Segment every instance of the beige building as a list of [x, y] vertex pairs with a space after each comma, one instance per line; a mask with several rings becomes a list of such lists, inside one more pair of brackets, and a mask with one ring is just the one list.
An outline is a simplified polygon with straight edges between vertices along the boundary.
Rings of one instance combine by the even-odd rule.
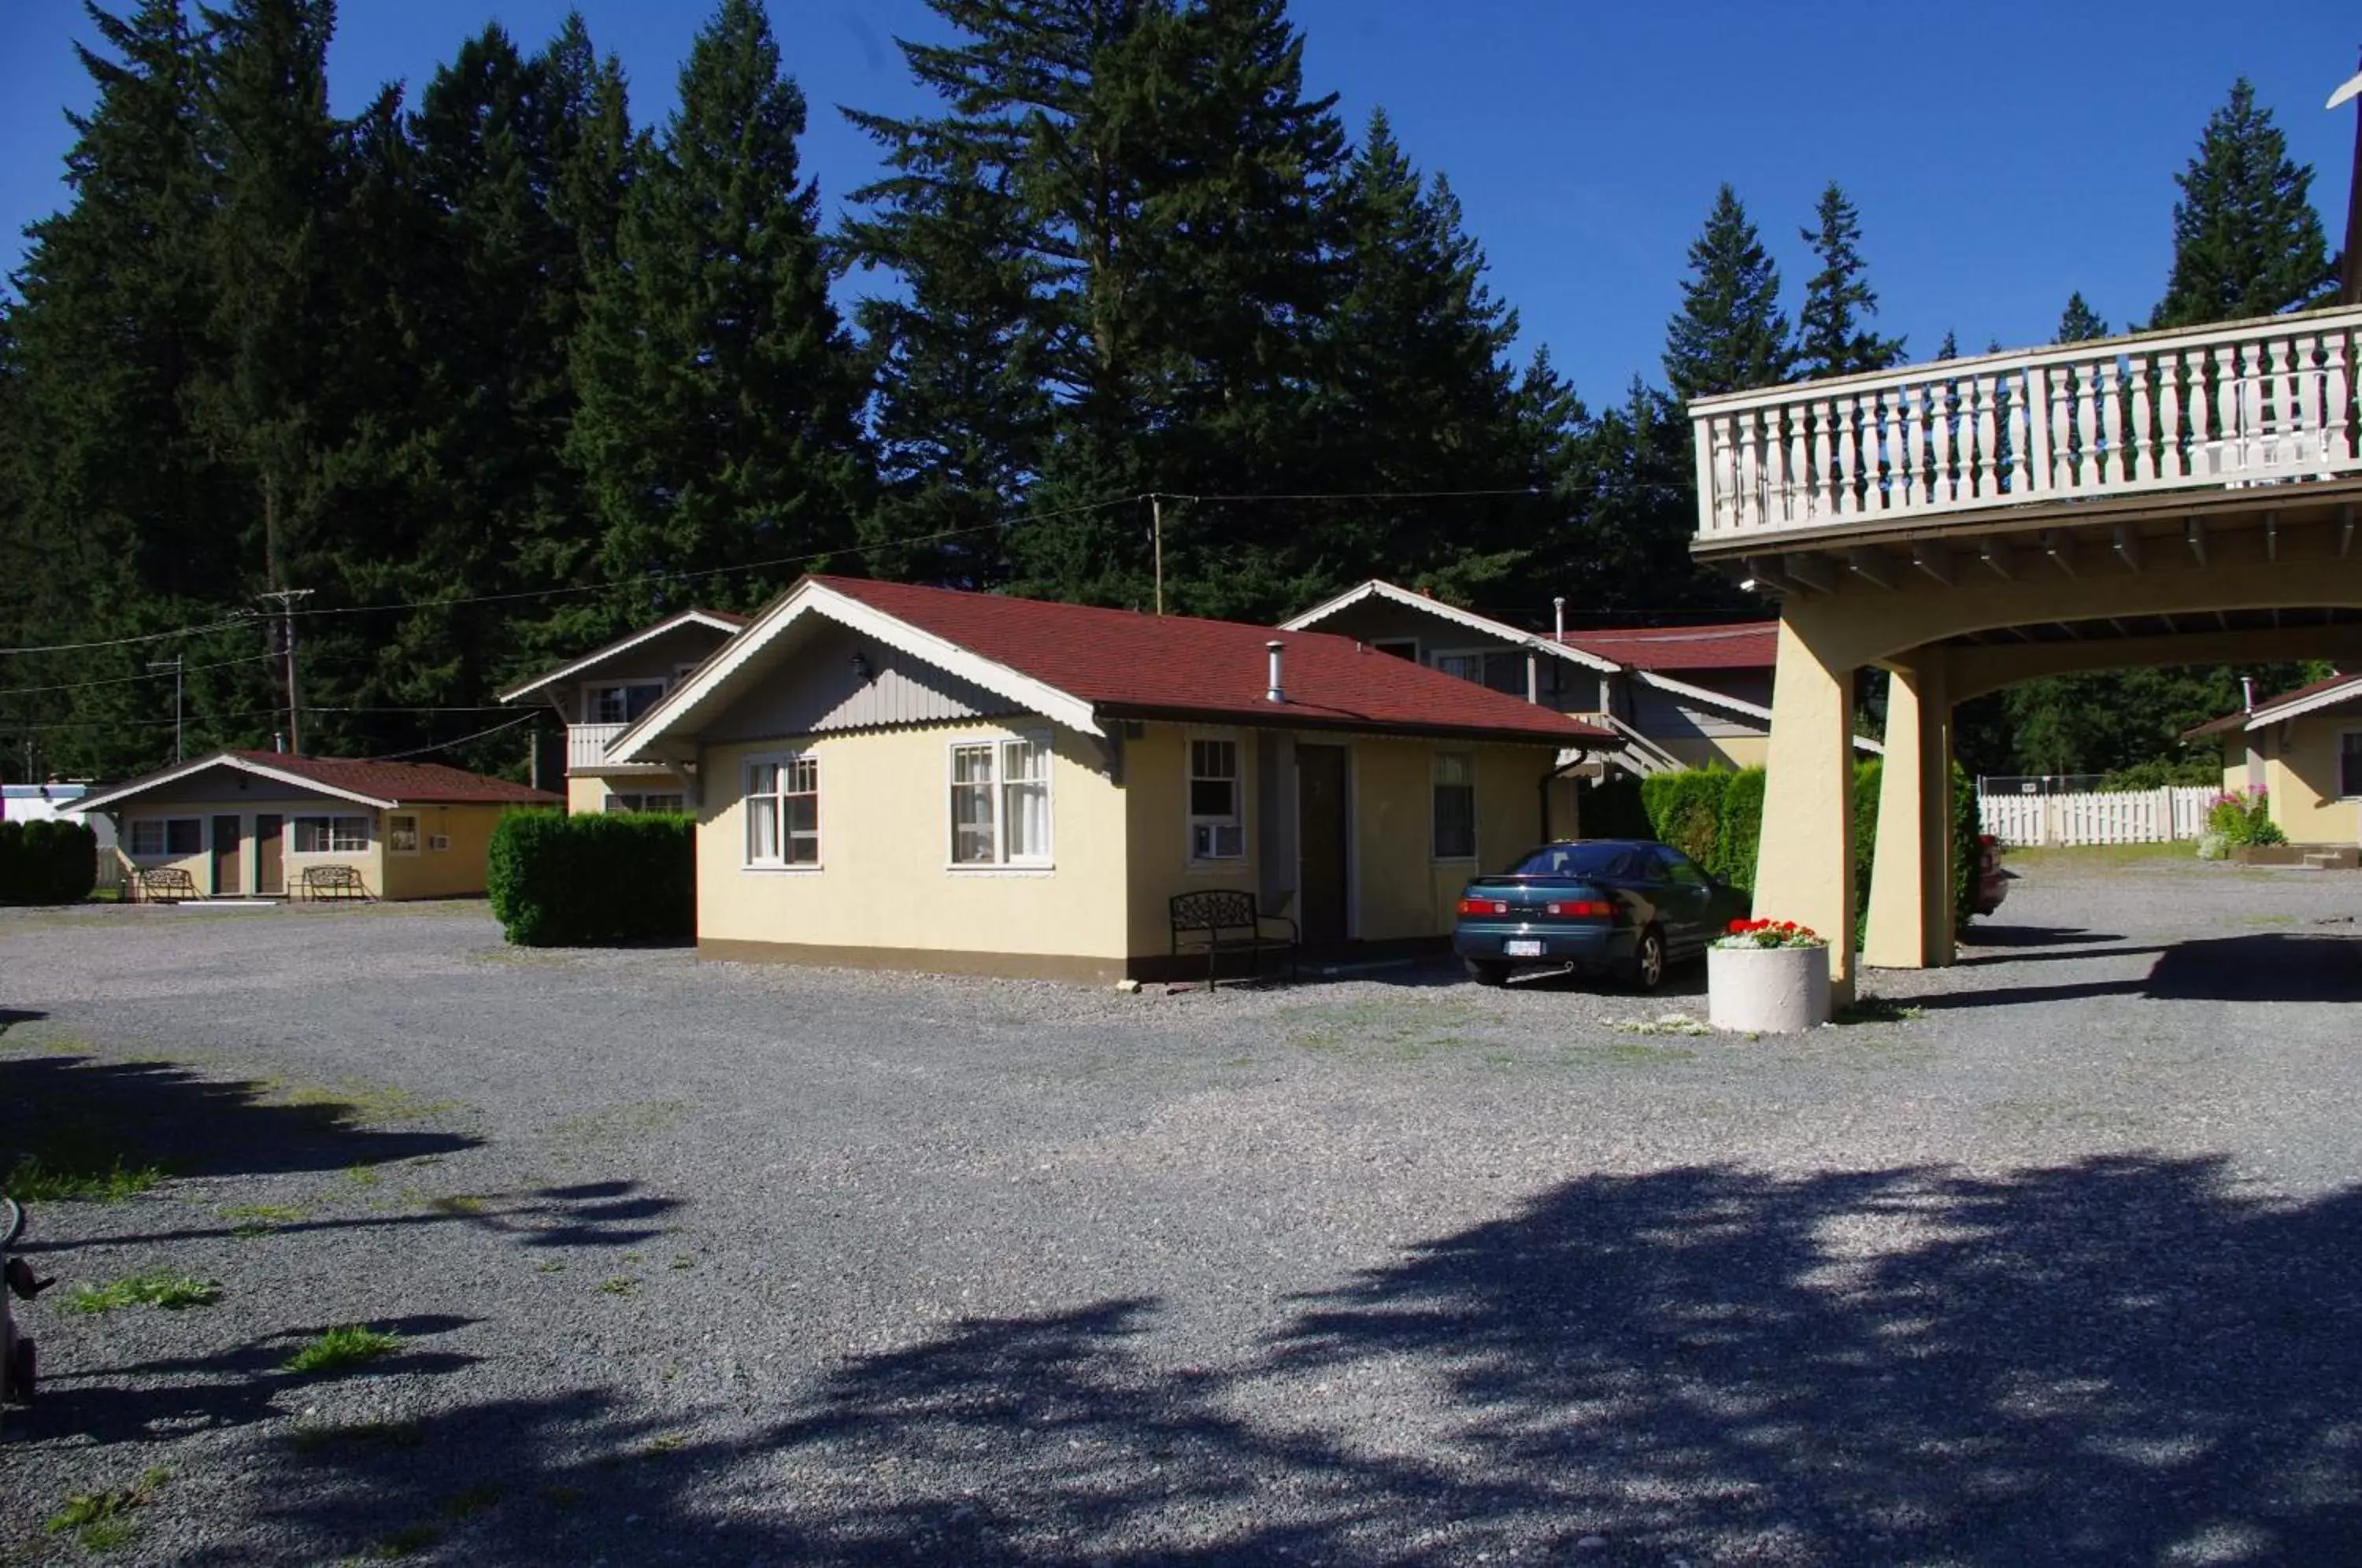
[[[1768, 751], [1778, 623], [1762, 621], [1670, 627], [1565, 630], [1561, 599], [1551, 632], [1529, 630], [1374, 579], [1285, 623], [1286, 629], [1327, 631], [1357, 638], [1374, 648], [1502, 693], [1526, 699], [1612, 730], [1623, 743], [1605, 758], [1609, 766], [1641, 774], [1694, 767], [1741, 767], [1761, 764]], [[1873, 754], [1877, 745], [1863, 738], [1857, 745]]]
[[510, 810], [558, 804], [555, 795], [436, 764], [346, 760], [263, 752], [223, 751], [93, 795], [77, 804], [81, 812], [103, 814], [115, 823], [117, 855], [127, 874], [171, 868], [186, 872], [197, 893], [214, 898], [274, 898], [304, 894], [307, 871], [349, 867], [369, 896], [394, 900], [479, 895], [485, 891], [489, 844], [493, 826]]
[[1308, 949], [1336, 954], [1439, 945], [1451, 929], [1462, 887], [1545, 837], [1545, 791], [1565, 756], [1580, 759], [1613, 737], [1565, 715], [1385, 656], [1348, 637], [833, 578], [806, 578], [608, 746], [608, 763], [671, 769], [698, 815], [699, 947], [707, 955], [1102, 980], [1171, 973], [1173, 896], [1210, 888], [1243, 890], [1298, 924]]
[[501, 701], [544, 701], [556, 709], [565, 725], [565, 791], [568, 812], [577, 814], [617, 811], [682, 811], [688, 807], [682, 777], [662, 765], [610, 762], [606, 756], [607, 745], [657, 704], [675, 686], [746, 624], [746, 617], [712, 610], [690, 608], [499, 693]]
[[2362, 845], [2362, 674], [2341, 673], [2191, 730], [2185, 739], [2220, 737], [2224, 748], [2224, 790], [2265, 791], [2270, 819], [2295, 845]]

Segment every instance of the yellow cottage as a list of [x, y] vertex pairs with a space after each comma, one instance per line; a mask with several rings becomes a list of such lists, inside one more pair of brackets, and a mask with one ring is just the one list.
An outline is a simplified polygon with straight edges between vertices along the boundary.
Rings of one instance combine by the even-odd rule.
[[2265, 791], [2270, 819], [2295, 845], [2342, 846], [2362, 845], [2362, 673], [2340, 673], [2192, 729], [2184, 739], [2220, 737], [2225, 748], [2224, 783], [2224, 790]]
[[1308, 951], [1341, 955], [1441, 946], [1467, 878], [1502, 866], [1542, 837], [1551, 780], [1613, 735], [1562, 713], [1392, 657], [1350, 637], [817, 576], [798, 584], [607, 746], [602, 767], [661, 766], [679, 777], [698, 819], [698, 943], [706, 955], [1109, 981], [1173, 973], [1170, 900], [1195, 889], [1238, 889], [1298, 922]]
[[437, 764], [351, 760], [227, 749], [94, 794], [78, 804], [81, 812], [105, 813], [116, 825], [116, 850], [134, 887], [168, 884], [213, 899], [267, 898], [348, 891], [391, 900], [480, 895], [485, 891], [490, 836], [500, 817], [513, 809], [558, 805], [557, 796]]

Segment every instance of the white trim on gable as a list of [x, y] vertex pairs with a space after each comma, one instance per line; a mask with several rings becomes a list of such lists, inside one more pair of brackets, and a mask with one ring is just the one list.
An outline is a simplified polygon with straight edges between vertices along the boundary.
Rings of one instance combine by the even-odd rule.
[[1623, 668], [1610, 659], [1534, 633], [1530, 633], [1378, 580], [1372, 580], [1280, 624], [1281, 631], [1304, 631], [1366, 599], [1376, 598], [1481, 633], [1512, 646], [1537, 648], [1601, 673], [1617, 673]]
[[129, 801], [154, 789], [182, 779], [213, 767], [226, 767], [302, 790], [384, 810], [396, 809], [402, 802], [337, 787], [295, 772], [275, 768], [241, 757], [224, 753], [200, 758], [77, 802], [78, 810], [107, 810], [120, 802]]
[[1104, 737], [1090, 703], [822, 584], [807, 580], [789, 591], [646, 714], [611, 743], [604, 756], [608, 763], [662, 760], [648, 751], [654, 744], [694, 719], [721, 688], [795, 623], [811, 615], [841, 624], [1084, 734]]
[[[1772, 709], [1733, 695], [1687, 682], [1650, 670], [1635, 668], [1628, 673], [1635, 679], [1676, 696], [1716, 706], [1763, 723], [1768, 731], [1772, 720]], [[1872, 755], [1884, 756], [1883, 744], [1858, 733], [1853, 739], [1854, 749]]]
[[598, 664], [685, 625], [699, 625], [734, 635], [741, 629], [731, 622], [706, 612], [690, 609], [632, 634], [536, 678], [497, 694], [501, 702], [514, 701], [592, 668]]
[[2362, 674], [2357, 674], [2337, 684], [2301, 699], [2259, 707], [2249, 715], [2244, 728], [2251, 732], [2300, 717], [2342, 702], [2362, 698]]

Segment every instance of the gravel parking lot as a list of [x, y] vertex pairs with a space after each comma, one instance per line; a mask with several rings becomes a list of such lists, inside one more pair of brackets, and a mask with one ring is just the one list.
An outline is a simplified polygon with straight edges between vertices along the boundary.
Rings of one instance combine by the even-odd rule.
[[[1648, 1002], [1556, 980], [1485, 992], [1437, 969], [1206, 997], [715, 965], [679, 953], [506, 950], [480, 905], [349, 910], [0, 911], [0, 1150], [105, 1147], [171, 1174], [136, 1198], [38, 1207], [32, 1262], [70, 1282], [28, 1309], [48, 1371], [42, 1402], [0, 1433], [0, 1561], [181, 1562], [856, 1563], [2215, 1563], [2355, 1562], [2362, 1530], [2361, 877], [2058, 854], [2035, 857], [1960, 968], [1876, 977], [1859, 1021], [1788, 1040], [1695, 1037], [1655, 1019], [1705, 1009], [1700, 976]], [[69, 1288], [157, 1270], [219, 1282], [213, 1306], [64, 1311]], [[290, 1353], [323, 1329], [359, 1323], [400, 1336], [395, 1353], [341, 1375], [288, 1371]], [[80, 1496], [98, 1524], [50, 1529]]]

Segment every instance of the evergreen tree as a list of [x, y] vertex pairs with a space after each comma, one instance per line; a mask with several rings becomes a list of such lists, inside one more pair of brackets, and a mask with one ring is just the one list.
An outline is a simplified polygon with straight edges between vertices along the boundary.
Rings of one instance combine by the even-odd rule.
[[1867, 319], [1877, 315], [1877, 296], [1862, 276], [1865, 267], [1859, 251], [1860, 234], [1858, 210], [1833, 181], [1825, 190], [1816, 210], [1817, 228], [1800, 231], [1822, 264], [1809, 282], [1801, 317], [1794, 370], [1808, 380], [1888, 369], [1903, 359], [1904, 340], [1883, 338], [1868, 329]]
[[1703, 230], [1687, 253], [1691, 275], [1683, 284], [1683, 306], [1669, 325], [1663, 363], [1670, 388], [1677, 401], [1774, 384], [1788, 379], [1793, 362], [1788, 319], [1779, 310], [1780, 282], [1777, 269], [1731, 186], [1722, 185]]
[[1956, 333], [1948, 328], [1939, 345], [1935, 358], [1937, 362], [1957, 359], [1960, 356]]
[[2060, 344], [2098, 339], [2110, 336], [2107, 323], [2091, 309], [2080, 292], [2073, 293], [2063, 312], [2054, 341]]
[[2335, 288], [2322, 225], [2309, 199], [2313, 170], [2290, 159], [2286, 140], [2268, 111], [2256, 106], [2253, 86], [2243, 77], [2234, 83], [2228, 103], [2210, 117], [2193, 157], [2176, 181], [2182, 193], [2174, 209], [2174, 258], [2169, 287], [2151, 321], [2155, 327], [2179, 327], [2272, 314], [2314, 301]]
[[[600, 571], [612, 579], [722, 572], [698, 582], [693, 598], [749, 604], [851, 546], [867, 467], [857, 416], [862, 392], [851, 345], [828, 295], [829, 271], [816, 227], [818, 191], [800, 177], [797, 149], [806, 108], [755, 0], [726, 0], [696, 39], [661, 141], [642, 149], [611, 263], [598, 271], [571, 360], [580, 407], [568, 443], [601, 530]], [[617, 628], [683, 603], [680, 585], [656, 580], [608, 596]]]

